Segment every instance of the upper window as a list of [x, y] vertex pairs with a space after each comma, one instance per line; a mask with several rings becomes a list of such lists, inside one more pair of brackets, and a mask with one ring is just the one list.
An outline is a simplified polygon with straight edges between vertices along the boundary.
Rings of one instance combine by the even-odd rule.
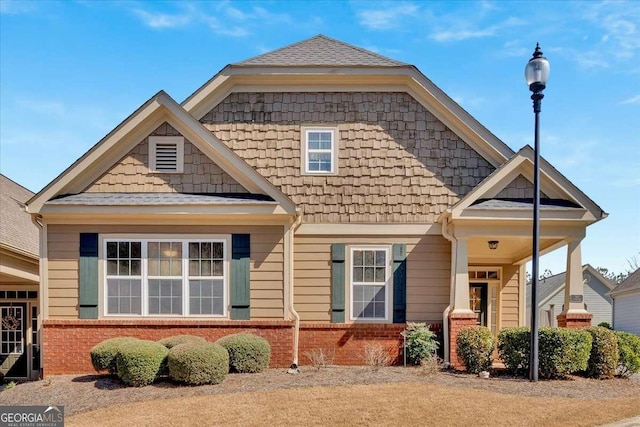
[[302, 128], [303, 140], [303, 170], [305, 174], [333, 174], [337, 172], [337, 143], [336, 139], [337, 129], [333, 128]]
[[224, 316], [226, 312], [227, 257], [225, 255], [226, 240], [177, 240], [169, 239], [147, 240], [106, 240], [105, 245], [106, 276], [105, 285], [105, 315], [191, 316]]
[[351, 248], [351, 320], [389, 320], [389, 283], [390, 279], [389, 248]]
[[149, 139], [149, 166], [151, 171], [163, 173], [182, 173], [184, 168], [183, 164], [184, 160], [184, 138], [172, 136], [151, 136]]

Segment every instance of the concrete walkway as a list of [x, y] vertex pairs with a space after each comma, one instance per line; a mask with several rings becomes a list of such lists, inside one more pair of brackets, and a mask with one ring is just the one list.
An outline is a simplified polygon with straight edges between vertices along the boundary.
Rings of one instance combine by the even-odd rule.
[[631, 418], [608, 424], [600, 426], [601, 427], [640, 427], [640, 416], [636, 416], [638, 417]]

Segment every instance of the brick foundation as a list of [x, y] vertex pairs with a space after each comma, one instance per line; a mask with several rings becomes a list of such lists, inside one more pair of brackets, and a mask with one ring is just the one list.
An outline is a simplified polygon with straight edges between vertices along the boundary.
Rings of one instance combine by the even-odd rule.
[[169, 336], [186, 334], [201, 336], [210, 341], [214, 341], [223, 336], [241, 332], [250, 332], [263, 337], [270, 343], [272, 350], [271, 367], [288, 367], [292, 361], [293, 323], [286, 321], [197, 321], [163, 320], [144, 321], [126, 320], [117, 321], [109, 320], [46, 320], [43, 325], [43, 359], [44, 375], [87, 373], [95, 372], [91, 364], [89, 352], [93, 346], [106, 339], [121, 336], [128, 336], [155, 341]]
[[[107, 339], [122, 336], [128, 336], [155, 341], [169, 336], [185, 334], [201, 336], [210, 341], [214, 341], [223, 336], [241, 332], [249, 332], [263, 337], [269, 341], [272, 349], [271, 367], [282, 368], [289, 367], [293, 359], [293, 348], [294, 328], [293, 322], [283, 321], [196, 321], [174, 320], [46, 320], [43, 325], [43, 357], [44, 375], [93, 373], [89, 352], [93, 346]], [[316, 349], [321, 349], [333, 356], [333, 363], [337, 365], [365, 365], [364, 356], [366, 344], [379, 344], [383, 346], [396, 364], [402, 363], [402, 349], [403, 339], [400, 333], [406, 328], [406, 324], [302, 324], [300, 328], [299, 345], [299, 364], [303, 366], [312, 364], [306, 354]], [[434, 325], [437, 333], [442, 325]]]
[[464, 370], [465, 368], [463, 364], [458, 360], [457, 349], [457, 344], [456, 344], [458, 333], [461, 328], [468, 326], [475, 326], [477, 321], [477, 316], [473, 313], [450, 313], [449, 318], [449, 343], [450, 363], [452, 368], [458, 370]]
[[557, 316], [558, 326], [560, 327], [576, 329], [582, 328], [586, 328], [591, 326], [592, 315], [588, 313], [562, 313]]
[[311, 361], [307, 354], [315, 349], [326, 351], [333, 357], [333, 364], [340, 365], [365, 365], [364, 355], [367, 344], [381, 344], [391, 357], [394, 364], [402, 363], [402, 351], [403, 337], [399, 334], [406, 328], [406, 324], [303, 324], [300, 329], [299, 344], [299, 365], [310, 365]]

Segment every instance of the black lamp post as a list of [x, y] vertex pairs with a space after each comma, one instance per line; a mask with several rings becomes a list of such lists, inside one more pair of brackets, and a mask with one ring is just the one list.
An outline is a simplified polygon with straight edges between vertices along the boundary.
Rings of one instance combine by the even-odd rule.
[[539, 114], [541, 110], [541, 101], [544, 96], [542, 92], [545, 88], [550, 69], [549, 63], [537, 44], [532, 57], [525, 68], [525, 77], [531, 91], [535, 116], [534, 179], [533, 237], [532, 260], [531, 314], [530, 370], [530, 381], [538, 381], [538, 306], [537, 289], [539, 273], [539, 245], [540, 229], [539, 225], [540, 197], [540, 177], [539, 162], [540, 158], [539, 135]]

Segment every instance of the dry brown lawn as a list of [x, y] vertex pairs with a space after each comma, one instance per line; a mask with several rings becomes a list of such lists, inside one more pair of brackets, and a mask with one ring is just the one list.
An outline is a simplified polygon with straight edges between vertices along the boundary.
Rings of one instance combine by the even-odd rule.
[[100, 409], [67, 417], [67, 426], [99, 426], [144, 425], [162, 426], [179, 425], [369, 425], [439, 425], [456, 426], [460, 425], [505, 426], [593, 426], [640, 414], [640, 397], [601, 400], [552, 397], [522, 396], [429, 383], [390, 383], [366, 385], [321, 387], [251, 392], [209, 396], [197, 396], [157, 401], [140, 402]]
[[105, 375], [70, 375], [52, 376], [40, 381], [22, 383], [0, 392], [0, 405], [64, 405], [68, 425], [321, 425], [329, 424], [382, 425], [501, 425], [518, 426], [535, 425], [592, 426], [640, 415], [640, 375], [630, 379], [594, 380], [581, 377], [570, 377], [564, 380], [531, 382], [525, 379], [510, 377], [497, 371], [491, 379], [484, 380], [472, 375], [447, 371], [427, 374], [422, 368], [389, 367], [375, 370], [364, 367], [330, 367], [319, 370], [304, 366], [299, 375], [287, 375], [283, 369], [270, 369], [258, 374], [232, 374], [221, 384], [190, 387], [163, 380], [146, 387], [138, 388], [125, 387], [118, 379]]

